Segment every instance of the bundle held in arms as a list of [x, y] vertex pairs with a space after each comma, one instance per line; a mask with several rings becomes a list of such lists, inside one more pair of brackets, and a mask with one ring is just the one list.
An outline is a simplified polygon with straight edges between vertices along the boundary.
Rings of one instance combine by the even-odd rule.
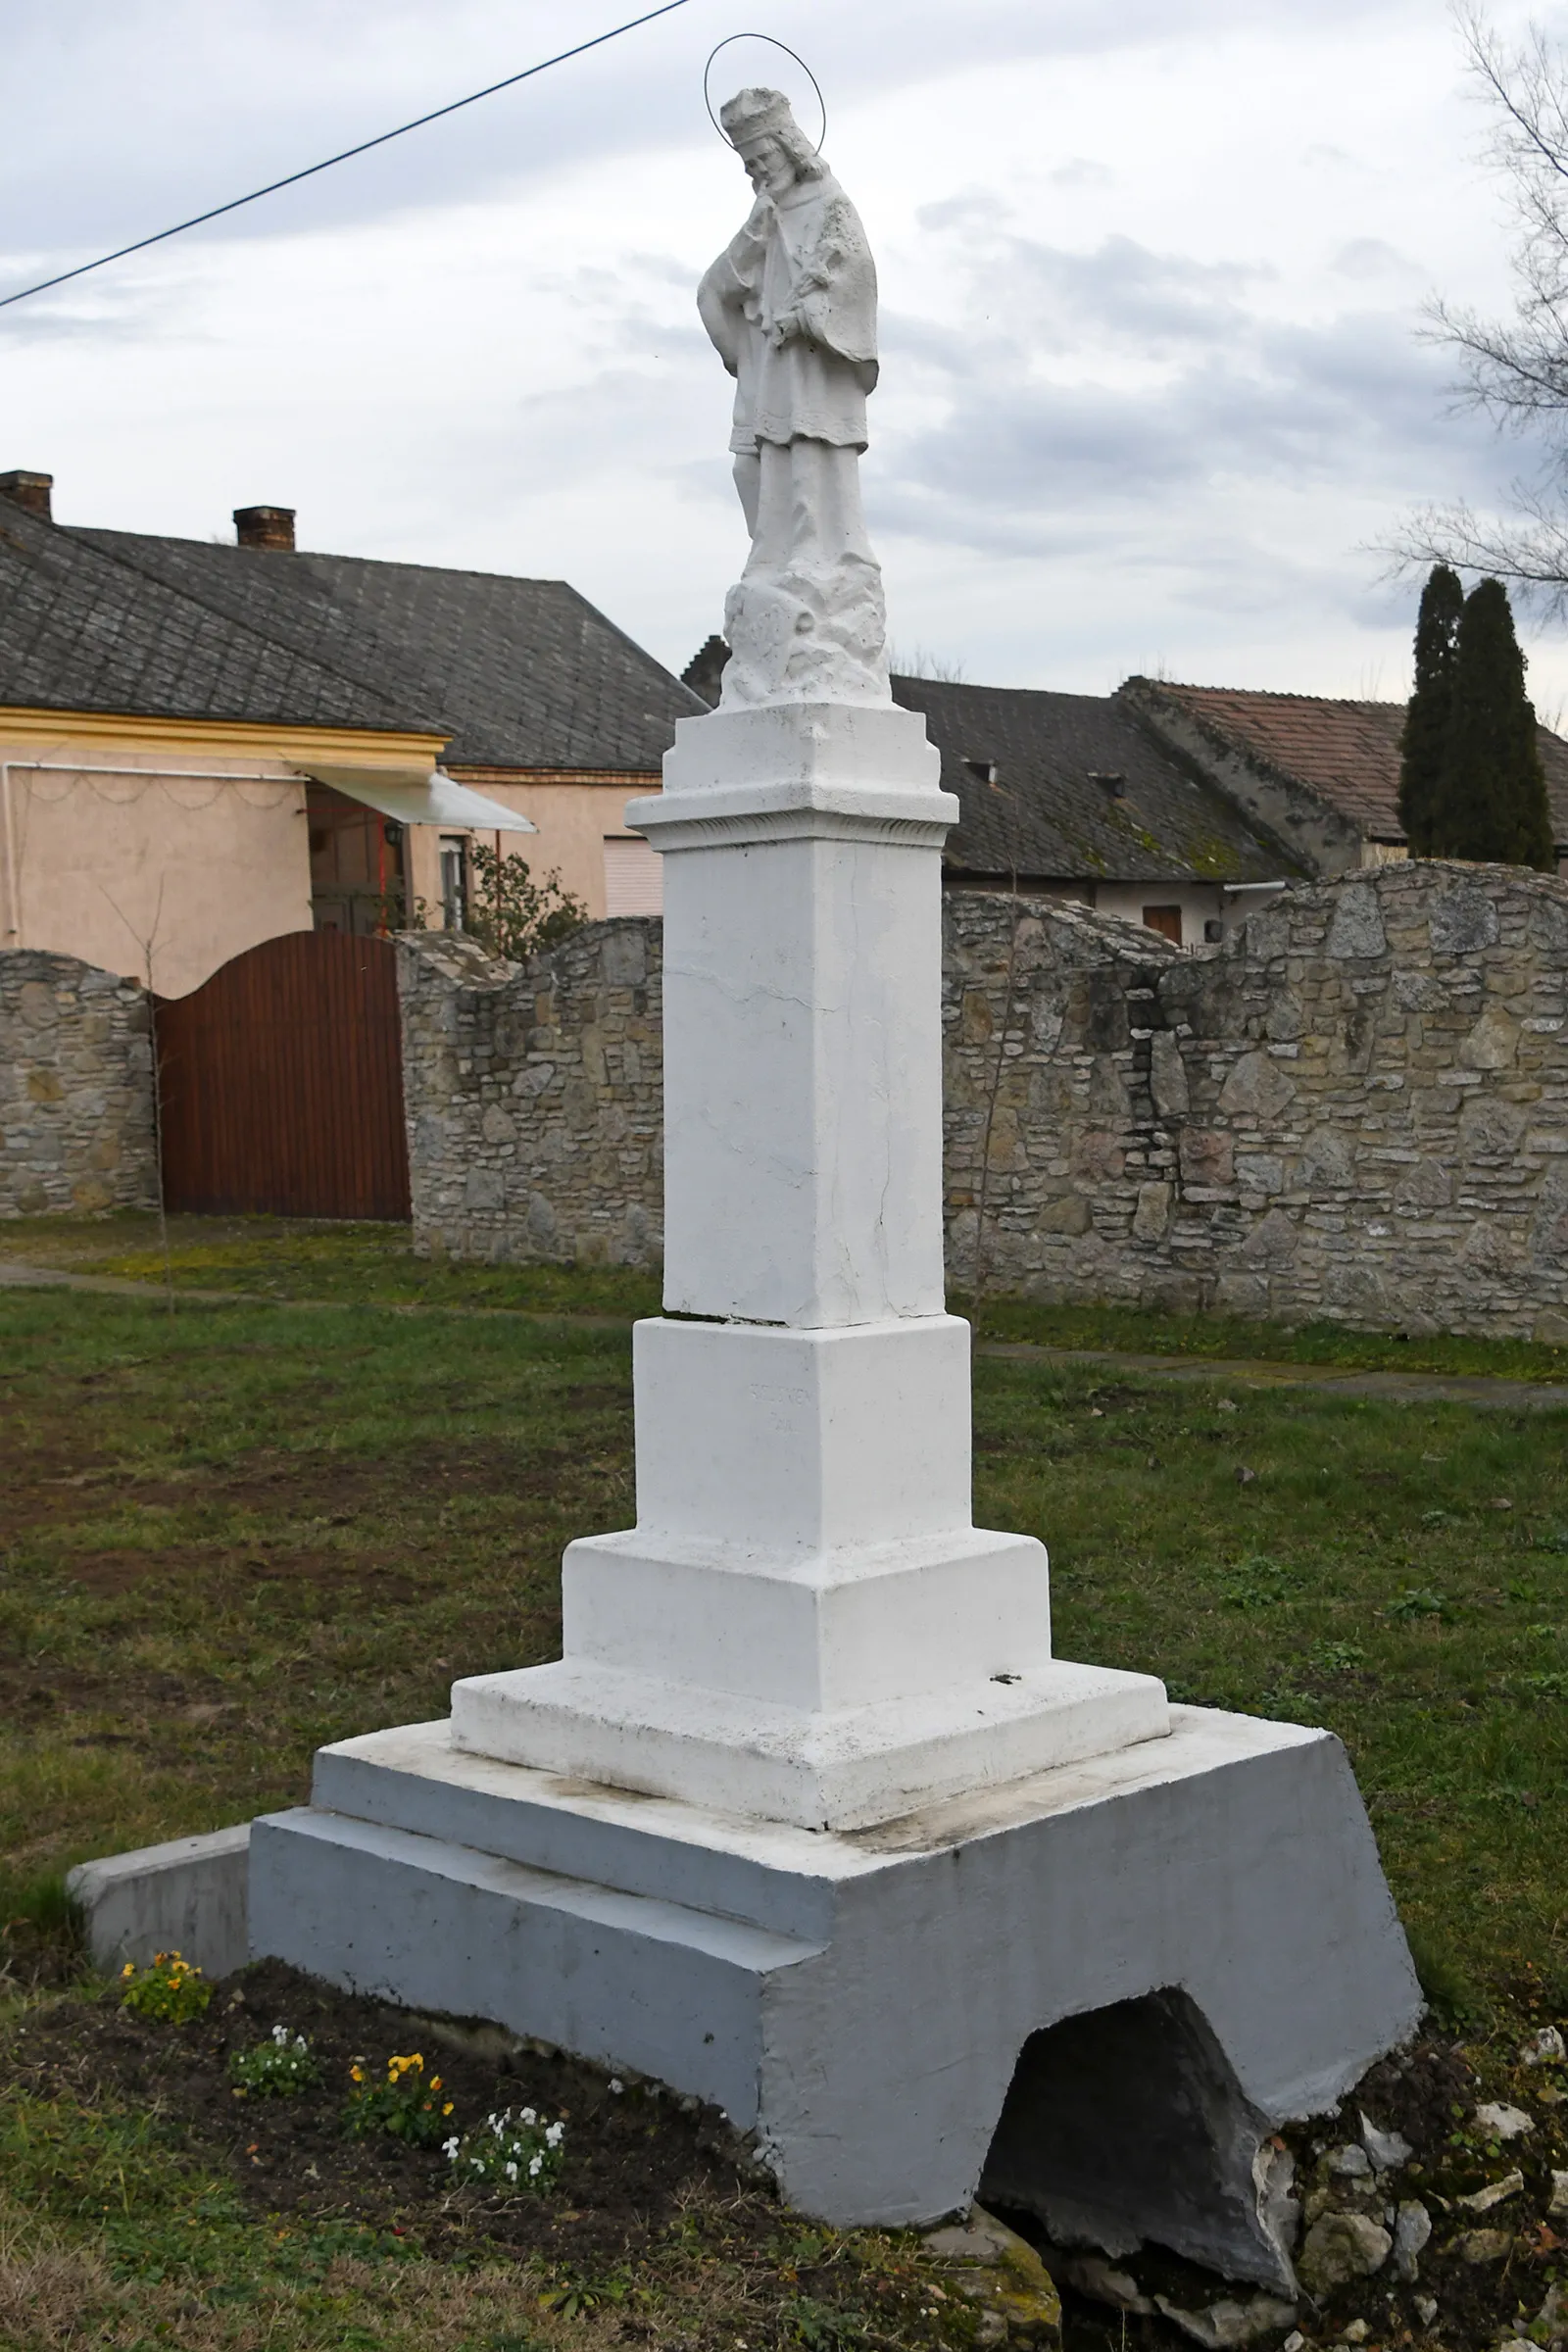
[[862, 513], [858, 460], [866, 443], [866, 398], [877, 382], [875, 267], [854, 204], [797, 125], [783, 95], [749, 87], [721, 108], [720, 122], [744, 164], [757, 197], [745, 224], [702, 280], [698, 300], [703, 322], [736, 383], [733, 431], [734, 474], [753, 546], [744, 572], [726, 600], [725, 633], [734, 652], [722, 681], [724, 707], [787, 701], [888, 703], [884, 591]]

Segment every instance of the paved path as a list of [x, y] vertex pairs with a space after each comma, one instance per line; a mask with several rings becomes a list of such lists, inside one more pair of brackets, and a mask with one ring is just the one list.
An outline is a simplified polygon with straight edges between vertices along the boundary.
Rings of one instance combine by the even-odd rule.
[[[1349, 1369], [1261, 1360], [1181, 1357], [1125, 1351], [1056, 1348], [1033, 1344], [979, 1341], [974, 1353], [1003, 1360], [1094, 1366], [1146, 1378], [1246, 1389], [1292, 1388], [1408, 1403], [1460, 1402], [1487, 1409], [1568, 1409], [1568, 1386], [1492, 1376]], [[218, 1305], [344, 1309], [367, 1304], [399, 1314], [478, 1315], [629, 1328], [630, 1316], [421, 1302], [331, 1300], [277, 1298], [262, 1294], [178, 1287], [173, 1294], [178, 1301]], [[57, 1288], [164, 1302], [169, 1295], [162, 1285], [40, 1266], [0, 1258], [0, 1289]]]
[[1331, 1366], [1241, 1359], [1175, 1357], [1123, 1351], [1079, 1349], [985, 1341], [976, 1344], [975, 1353], [1013, 1360], [1089, 1365], [1154, 1378], [1224, 1386], [1229, 1389], [1295, 1388], [1411, 1403], [1459, 1402], [1492, 1409], [1568, 1409], [1568, 1386], [1483, 1375], [1472, 1376], [1378, 1370], [1337, 1370]]

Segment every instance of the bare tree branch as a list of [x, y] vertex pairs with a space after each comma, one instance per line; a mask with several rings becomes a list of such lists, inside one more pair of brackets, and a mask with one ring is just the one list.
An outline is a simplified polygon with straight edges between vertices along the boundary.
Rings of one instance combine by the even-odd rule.
[[1437, 562], [1505, 579], [1534, 605], [1557, 615], [1568, 614], [1568, 53], [1534, 24], [1516, 48], [1503, 43], [1478, 0], [1459, 0], [1453, 11], [1475, 91], [1491, 118], [1483, 157], [1503, 182], [1519, 234], [1510, 260], [1515, 289], [1513, 317], [1499, 322], [1436, 297], [1426, 309], [1423, 338], [1454, 354], [1458, 369], [1452, 392], [1458, 408], [1487, 412], [1500, 429], [1532, 433], [1543, 458], [1540, 482], [1511, 485], [1508, 514], [1483, 519], [1464, 504], [1431, 506], [1410, 516], [1383, 551], [1396, 572]]
[[1515, 587], [1534, 607], [1554, 617], [1568, 613], [1568, 505], [1548, 500], [1528, 485], [1515, 485], [1513, 498], [1518, 519], [1491, 520], [1479, 516], [1464, 502], [1420, 508], [1379, 551], [1389, 558], [1392, 573], [1423, 570], [1440, 562], [1459, 570], [1496, 577]]

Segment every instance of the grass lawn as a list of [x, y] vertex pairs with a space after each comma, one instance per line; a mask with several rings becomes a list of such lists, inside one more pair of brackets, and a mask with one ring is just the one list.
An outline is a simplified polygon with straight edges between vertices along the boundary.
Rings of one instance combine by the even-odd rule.
[[[47, 1911], [50, 1878], [76, 1859], [234, 1821], [304, 1798], [312, 1750], [325, 1740], [442, 1713], [453, 1677], [556, 1654], [559, 1556], [567, 1539], [632, 1519], [629, 1334], [614, 1321], [651, 1303], [639, 1276], [420, 1267], [387, 1228], [304, 1231], [215, 1222], [174, 1236], [182, 1284], [307, 1297], [529, 1306], [550, 1319], [197, 1305], [51, 1292], [0, 1293], [0, 1918]], [[1479, 2031], [1487, 2000], [1568, 2006], [1568, 1476], [1565, 1415], [1161, 1384], [1092, 1367], [983, 1358], [976, 1365], [976, 1517], [1049, 1542], [1060, 1654], [1161, 1672], [1177, 1696], [1330, 1726], [1348, 1741], [1399, 1904], [1431, 1984]], [[0, 2270], [24, 2240], [56, 2263], [62, 2297], [109, 2313], [104, 2335], [18, 2331], [0, 2299], [0, 2345], [85, 2343], [426, 2344], [475, 2352], [617, 2338], [626, 2314], [522, 2323], [512, 2287], [476, 2254], [459, 2293], [421, 2251], [319, 2226], [275, 2243], [133, 2109], [100, 2110], [8, 2093], [0, 2159]], [[122, 2310], [127, 2230], [144, 2277], [194, 2213], [248, 2294], [226, 2319], [182, 2323], [177, 2262]], [[148, 1271], [147, 1224], [43, 1229], [0, 1234], [9, 1255]], [[747, 2261], [711, 2251], [713, 2295], [746, 2295]], [[1518, 1350], [1500, 1350], [1432, 1368], [1521, 1372]], [[1423, 1351], [1386, 1340], [1374, 1359], [1415, 1368]], [[1133, 1345], [1160, 1346], [1142, 1318]]]
[[274, 1301], [291, 1299], [602, 1314], [628, 1318], [660, 1312], [660, 1277], [628, 1269], [458, 1264], [415, 1256], [406, 1225], [250, 1218], [172, 1216], [167, 1264], [155, 1216], [128, 1213], [100, 1219], [27, 1218], [0, 1222], [0, 1263], [7, 1258], [191, 1290], [238, 1292]]
[[[39, 1217], [0, 1223], [0, 1262], [10, 1258], [185, 1289], [238, 1292], [274, 1301], [309, 1299], [634, 1316], [660, 1312], [659, 1277], [632, 1269], [456, 1264], [415, 1256], [407, 1227], [263, 1218], [173, 1217], [167, 1263], [155, 1218], [145, 1213], [85, 1220]], [[1478, 1374], [1568, 1384], [1568, 1348], [1523, 1341], [1358, 1332], [1328, 1321], [1290, 1327], [1228, 1316], [1156, 1314], [1126, 1306], [1061, 1306], [988, 1295], [976, 1323], [984, 1337], [1049, 1347], [1454, 1374]], [[953, 1311], [972, 1315], [972, 1303], [955, 1293]]]

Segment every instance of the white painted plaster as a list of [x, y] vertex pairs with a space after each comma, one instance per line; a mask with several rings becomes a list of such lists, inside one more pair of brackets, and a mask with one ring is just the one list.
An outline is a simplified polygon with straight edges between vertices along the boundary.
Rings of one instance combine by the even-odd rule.
[[908, 1539], [969, 1529], [971, 1480], [969, 1326], [958, 1318], [935, 1315], [835, 1329], [799, 1331], [752, 1325], [648, 1320], [633, 1328], [638, 1524], [641, 1533], [710, 1539], [739, 1557], [778, 1558], [886, 1541], [891, 1527]]
[[[715, 2101], [758, 2139], [791, 2205], [842, 2225], [926, 2223], [969, 2202], [1024, 2040], [1053, 2022], [1175, 1985], [1191, 1996], [1235, 2073], [1240, 2102], [1232, 2163], [1244, 2192], [1257, 2147], [1280, 2121], [1328, 2109], [1375, 2058], [1414, 2030], [1423, 2003], [1341, 1744], [1325, 1733], [1206, 1710], [1176, 1708], [1171, 1737], [961, 1794], [875, 1829], [811, 1834], [718, 1801], [705, 1809], [455, 1752], [441, 1724], [406, 1727], [319, 1751], [312, 1809], [259, 1821], [252, 1839], [252, 1950], [415, 2007], [484, 2018]], [[1267, 2267], [1267, 2250], [1245, 2230], [1231, 2251]], [[1110, 2217], [1124, 2245], [1140, 2237], [1138, 2211]]]
[[1050, 1661], [1049, 1573], [1046, 1551], [1033, 1538], [967, 1531], [838, 1549], [782, 1563], [714, 1543], [661, 1544], [634, 1533], [581, 1541], [568, 1549], [564, 1574], [565, 1639], [569, 1656], [792, 1708], [836, 1710], [974, 1684]]
[[80, 1912], [88, 1952], [101, 1975], [115, 1975], [125, 1962], [148, 1966], [160, 1951], [176, 1951], [213, 1980], [245, 1965], [249, 1952], [247, 1922], [250, 1824], [245, 1824], [88, 1861], [74, 1867], [67, 1876], [67, 1892]]
[[862, 511], [858, 460], [866, 440], [865, 402], [877, 379], [875, 269], [864, 230], [848, 196], [795, 124], [787, 101], [775, 90], [742, 90], [721, 109], [720, 119], [753, 183], [755, 202], [742, 228], [704, 276], [697, 299], [704, 323], [736, 386], [731, 442], [736, 483], [752, 543], [744, 573], [725, 601], [725, 636], [732, 649], [721, 689], [725, 706], [807, 700], [885, 704], [890, 700], [882, 583]]
[[932, 1803], [1168, 1733], [1164, 1686], [1152, 1677], [1055, 1661], [1021, 1670], [1014, 1679], [977, 1678], [857, 1706], [807, 1709], [571, 1657], [556, 1664], [461, 1682], [453, 1689], [453, 1745], [556, 1772], [807, 1827], [863, 1828]]
[[665, 1306], [683, 1312], [810, 1327], [940, 1312], [942, 1307], [940, 988], [940, 842], [957, 805], [936, 785], [940, 765], [917, 713], [801, 706], [680, 721], [662, 796], [627, 808], [664, 858]]
[[635, 1332], [637, 1529], [574, 1543], [564, 1568], [564, 1658], [559, 1665], [472, 1678], [454, 1687], [452, 1740], [463, 1750], [811, 1826], [868, 1824], [952, 1792], [1166, 1734], [1165, 1692], [1153, 1678], [1052, 1661], [1048, 1556], [1035, 1540], [971, 1527], [968, 1328], [942, 1313], [940, 947], [940, 841], [956, 813], [919, 715], [892, 708], [790, 705], [680, 721], [662, 795], [627, 810], [664, 856], [665, 1305], [701, 1321], [649, 1320]]

